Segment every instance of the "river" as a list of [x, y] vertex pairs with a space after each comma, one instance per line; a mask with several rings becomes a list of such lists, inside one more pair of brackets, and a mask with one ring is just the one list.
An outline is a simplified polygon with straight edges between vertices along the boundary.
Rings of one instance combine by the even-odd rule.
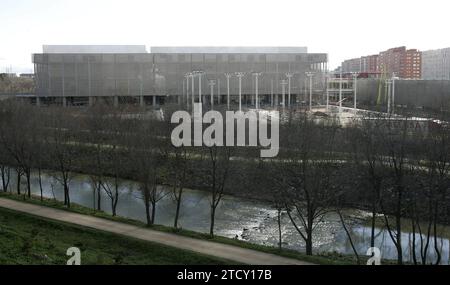
[[[231, 238], [235, 238], [258, 244], [274, 246], [278, 245], [278, 234], [277, 211], [267, 204], [257, 201], [229, 196], [225, 196], [217, 209], [215, 232], [218, 235]], [[210, 213], [208, 192], [195, 190], [184, 190], [179, 221], [179, 227], [198, 232], [209, 232]], [[320, 253], [335, 252], [345, 254], [353, 254], [349, 240], [336, 214], [328, 213], [314, 231], [314, 253]], [[125, 180], [121, 184], [119, 200], [117, 207], [117, 215], [145, 222], [145, 208], [136, 182]], [[364, 224], [364, 217], [369, 214], [355, 209], [349, 222], [349, 226], [354, 242], [359, 253], [365, 255], [370, 244], [370, 235], [371, 229]], [[70, 183], [70, 192], [71, 202], [87, 207], [93, 208], [93, 192], [89, 177], [85, 175], [76, 175]], [[156, 215], [156, 224], [172, 226], [176, 205], [169, 189], [163, 189], [168, 194], [157, 204]], [[300, 236], [292, 225], [287, 215], [282, 215], [282, 232], [283, 248], [304, 251], [304, 243]], [[376, 247], [381, 249], [382, 258], [389, 259], [396, 259], [396, 249], [386, 229], [376, 228]], [[42, 174], [42, 180], [45, 197], [63, 200], [63, 190], [59, 182], [49, 174]], [[438, 238], [438, 247], [441, 248], [442, 264], [450, 264], [449, 255], [450, 243], [448, 238]], [[411, 261], [411, 246], [412, 234], [408, 232], [402, 232], [402, 236], [405, 261]], [[102, 191], [102, 210], [111, 214], [110, 200], [108, 196]], [[32, 193], [40, 196], [38, 178], [35, 172], [32, 176]], [[434, 245], [431, 239], [429, 254], [429, 262], [435, 259]], [[22, 178], [22, 190], [26, 190], [26, 179]], [[12, 176], [11, 187], [15, 190], [16, 180]], [[418, 244], [419, 234], [416, 239]]]

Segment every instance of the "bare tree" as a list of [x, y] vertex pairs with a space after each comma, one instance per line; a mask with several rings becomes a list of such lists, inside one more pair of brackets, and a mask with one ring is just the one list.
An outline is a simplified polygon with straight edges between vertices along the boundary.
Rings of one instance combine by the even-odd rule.
[[330, 211], [334, 198], [335, 192], [333, 180], [338, 168], [337, 162], [334, 158], [334, 146], [337, 128], [334, 122], [322, 123], [317, 124], [304, 114], [296, 114], [297, 117], [291, 119], [282, 125], [280, 138], [282, 145], [286, 150], [281, 162], [276, 162], [278, 169], [273, 178], [285, 192], [286, 198], [286, 210], [291, 222], [306, 244], [306, 255], [313, 255], [313, 233], [315, 228], [323, 219], [325, 214]]

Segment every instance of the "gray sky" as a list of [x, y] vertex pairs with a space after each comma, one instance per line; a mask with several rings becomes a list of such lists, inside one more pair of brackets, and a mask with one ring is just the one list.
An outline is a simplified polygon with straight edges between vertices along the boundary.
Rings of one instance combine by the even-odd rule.
[[32, 71], [31, 53], [42, 52], [42, 44], [141, 44], [159, 46], [307, 46], [310, 52], [324, 52], [329, 54], [331, 67], [336, 67], [344, 59], [377, 53], [388, 48], [402, 45], [423, 50], [450, 47], [450, 37], [448, 31], [450, 24], [450, 2], [446, 0], [378, 0], [374, 1], [350, 0], [178, 0], [129, 0], [123, 1], [103, 0], [0, 0], [0, 20], [2, 24], [0, 31], [0, 73], [12, 65], [14, 73]]

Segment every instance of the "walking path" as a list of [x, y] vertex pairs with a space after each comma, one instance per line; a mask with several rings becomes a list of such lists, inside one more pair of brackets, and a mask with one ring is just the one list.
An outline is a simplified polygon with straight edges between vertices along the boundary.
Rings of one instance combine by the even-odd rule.
[[229, 260], [241, 263], [255, 265], [306, 265], [311, 263], [309, 263], [298, 260], [258, 251], [220, 243], [186, 237], [170, 233], [153, 230], [141, 227], [96, 217], [66, 211], [4, 198], [0, 198], [0, 207], [22, 212], [40, 217], [87, 227], [108, 232], [122, 235], [169, 246]]

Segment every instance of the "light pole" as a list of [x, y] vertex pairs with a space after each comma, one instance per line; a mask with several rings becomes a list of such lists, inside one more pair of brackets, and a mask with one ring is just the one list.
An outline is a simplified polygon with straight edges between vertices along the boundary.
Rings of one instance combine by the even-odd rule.
[[342, 69], [341, 69], [339, 77], [339, 114], [341, 114], [342, 110]]
[[198, 86], [199, 90], [199, 103], [202, 103], [202, 91], [201, 78], [204, 73], [203, 71], [194, 71], [193, 73], [198, 76], [199, 80], [199, 88]]
[[356, 112], [357, 104], [357, 80], [358, 74], [357, 72], [353, 72], [352, 75], [354, 80], [353, 84], [354, 94], [354, 109]]
[[291, 101], [291, 78], [292, 78], [294, 74], [290, 72], [286, 73], [286, 75], [288, 79], [288, 107], [290, 107]]
[[214, 87], [216, 83], [216, 81], [215, 80], [211, 80], [209, 81], [210, 89], [210, 98], [211, 108], [213, 108], [214, 104]]
[[395, 109], [395, 80], [397, 80], [400, 78], [395, 76], [395, 73], [393, 73], [392, 82], [392, 112], [394, 115]]
[[287, 84], [287, 80], [281, 80], [280, 85], [281, 83], [282, 89], [282, 105], [284, 109], [285, 107], [285, 88]]
[[255, 76], [255, 98], [256, 102], [255, 103], [255, 107], [258, 111], [259, 107], [259, 103], [258, 90], [259, 90], [258, 85], [258, 80], [259, 76], [263, 73], [259, 72], [252, 72], [253, 76]]
[[233, 75], [230, 73], [226, 73], [224, 74], [227, 80], [227, 108], [229, 111], [230, 107], [230, 77]]
[[194, 82], [195, 84], [194, 79], [194, 73], [192, 72], [190, 72], [189, 75], [191, 79], [191, 99], [192, 107], [194, 106], [195, 102], [195, 98], [194, 93], [195, 89]]
[[392, 81], [391, 79], [387, 79], [386, 81], [387, 91], [387, 110], [388, 116], [391, 112], [391, 85]]
[[191, 76], [191, 73], [187, 73], [185, 74], [186, 82], [186, 105], [188, 109], [189, 107], [189, 80]]
[[239, 81], [239, 111], [241, 111], [242, 104], [241, 100], [242, 102], [242, 77], [246, 74], [243, 72], [237, 72], [234, 74], [238, 77]]
[[312, 72], [306, 72], [307, 77], [309, 77], [309, 92], [310, 90], [309, 95], [309, 110], [312, 111], [312, 78], [314, 75], [314, 73]]
[[271, 97], [270, 99], [271, 103], [271, 107], [275, 106], [274, 105], [274, 92], [273, 83], [273, 79], [271, 79]]
[[329, 108], [329, 92], [330, 76], [327, 70], [326, 81], [326, 109], [328, 112]]

